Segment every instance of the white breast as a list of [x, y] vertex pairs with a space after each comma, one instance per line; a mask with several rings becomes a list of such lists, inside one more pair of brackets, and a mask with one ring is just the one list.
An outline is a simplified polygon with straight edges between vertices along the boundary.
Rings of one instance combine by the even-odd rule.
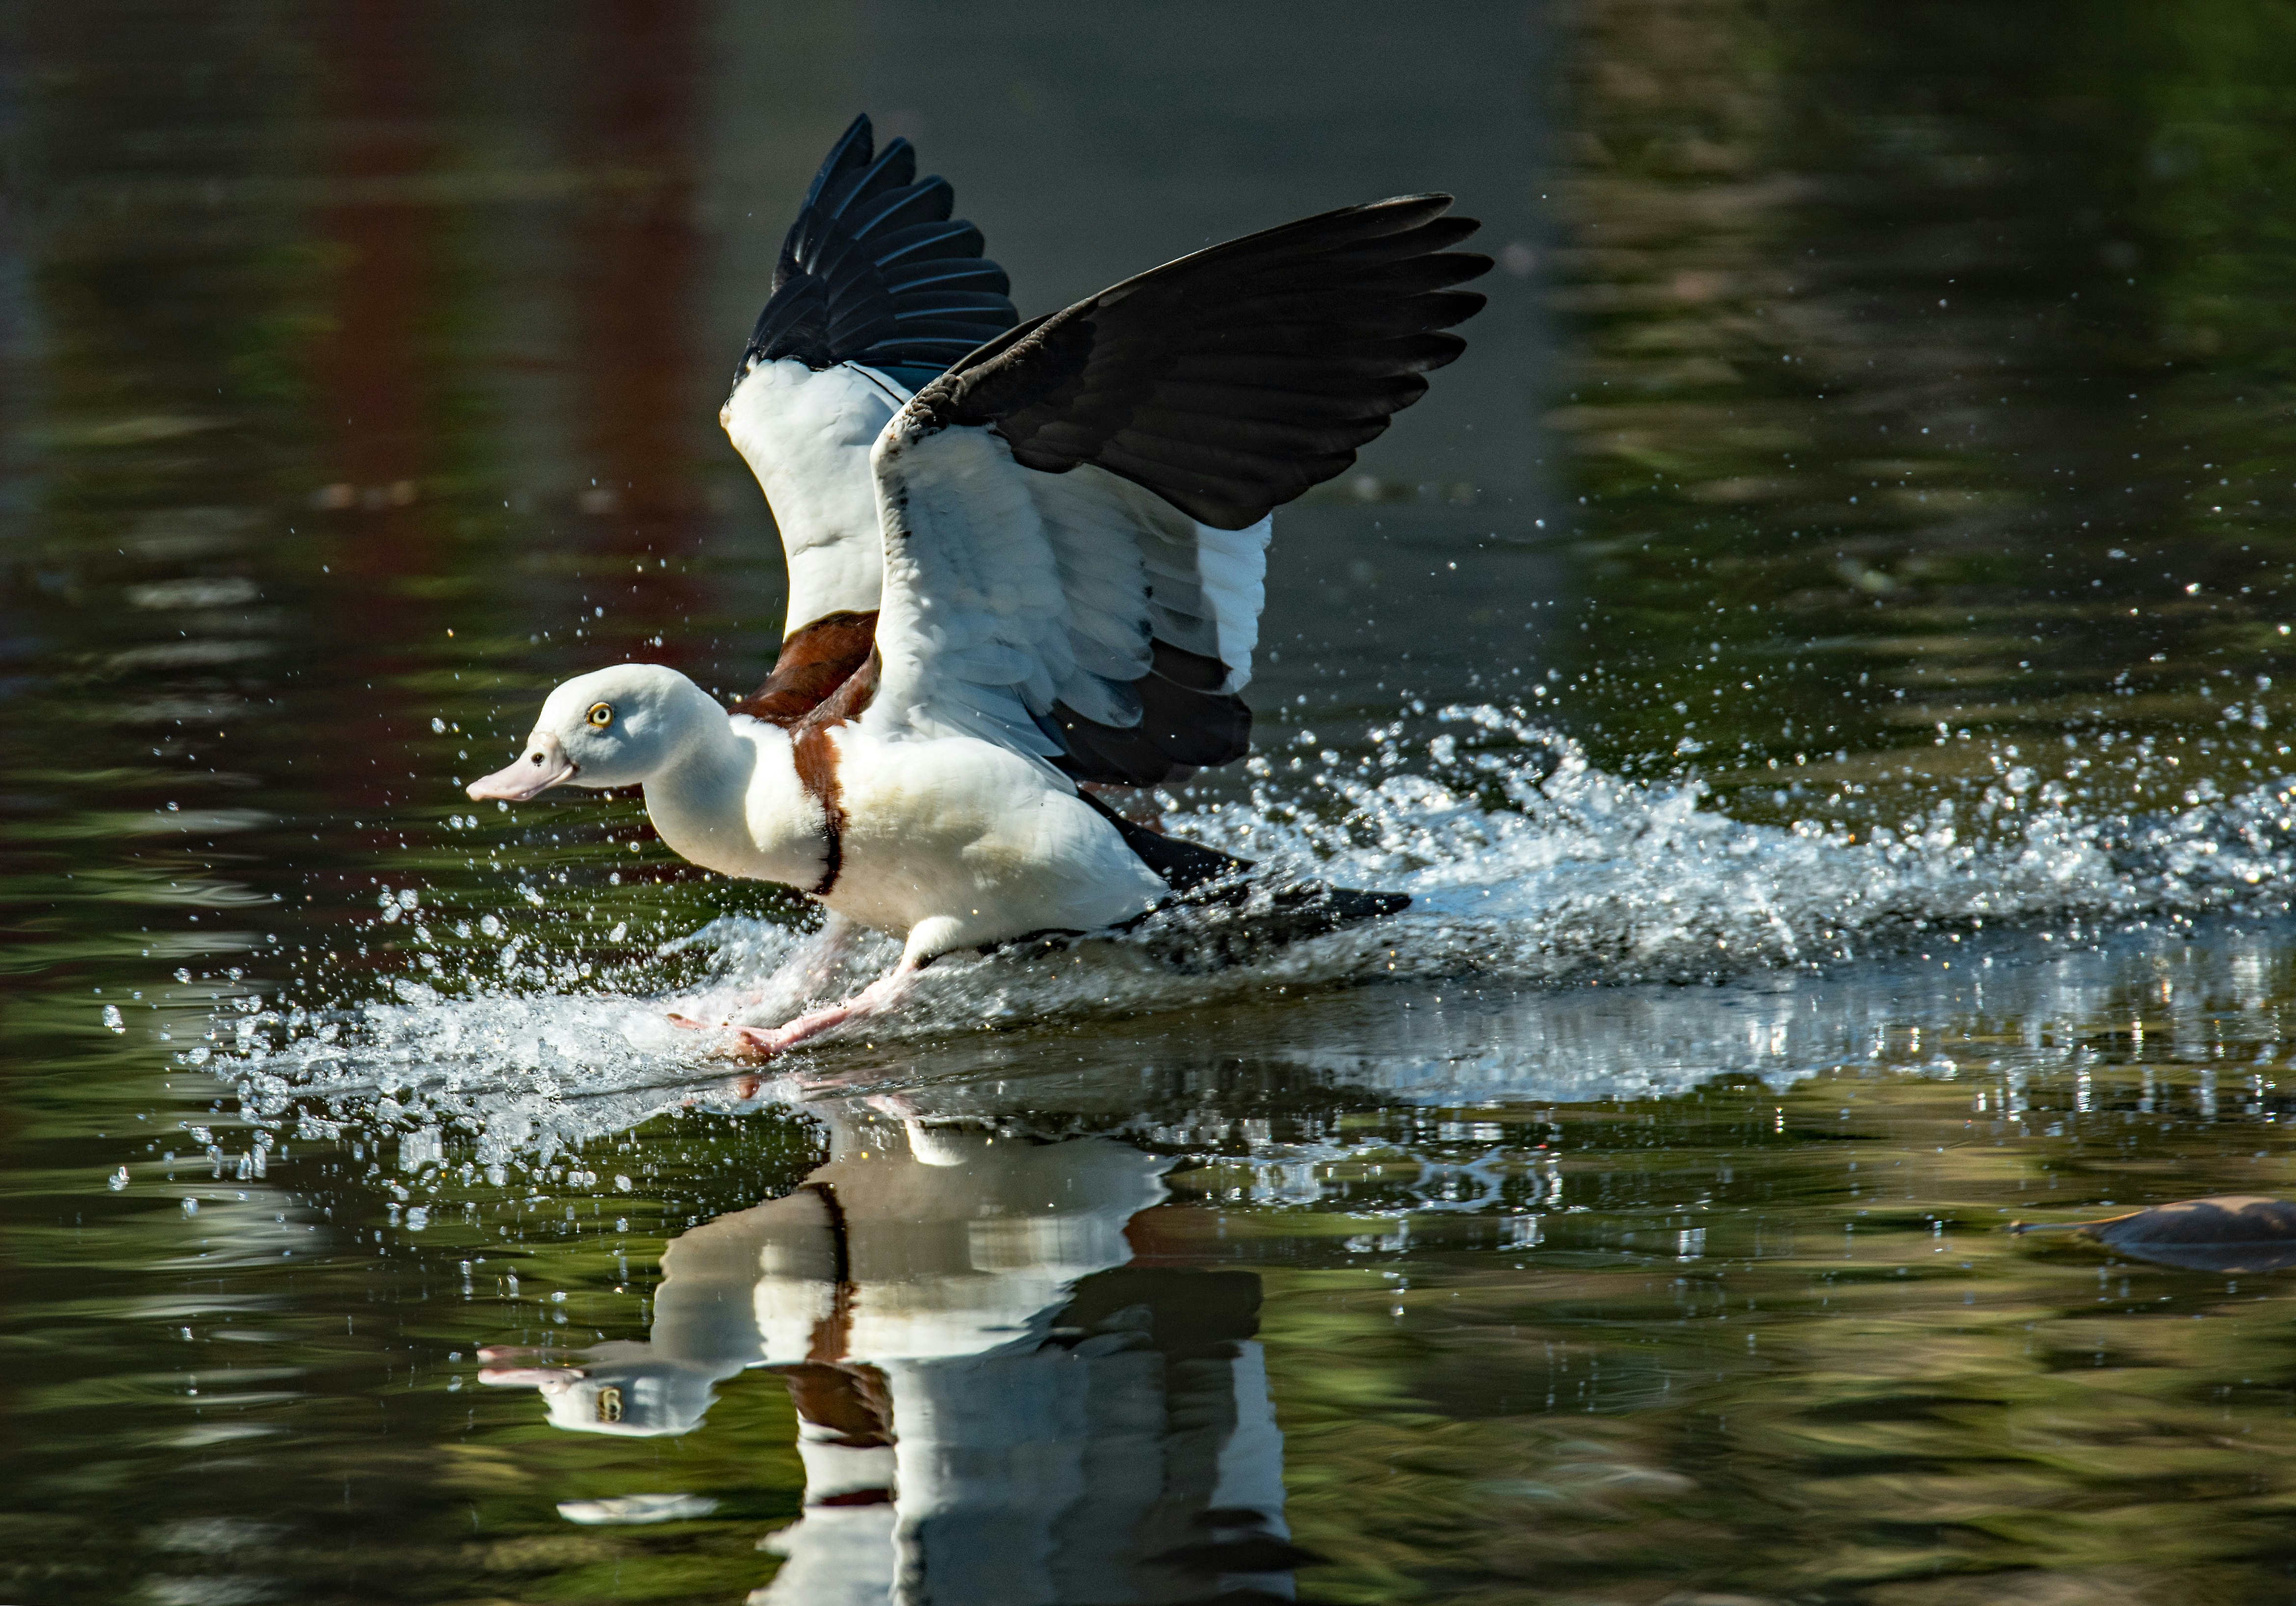
[[1091, 930], [1114, 924], [1152, 907], [1169, 892], [1101, 816], [1028, 758], [972, 738], [888, 742], [849, 725], [833, 732], [844, 818], [839, 880], [824, 902], [836, 912], [880, 930], [906, 934], [916, 957], [1049, 930]]

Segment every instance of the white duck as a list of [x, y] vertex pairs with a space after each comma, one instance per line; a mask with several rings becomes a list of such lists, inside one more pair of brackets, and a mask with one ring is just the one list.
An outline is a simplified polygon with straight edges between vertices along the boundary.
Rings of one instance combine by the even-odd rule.
[[[836, 653], [784, 653], [772, 681], [729, 714], [675, 670], [629, 664], [577, 677], [550, 695], [521, 759], [470, 787], [471, 796], [522, 801], [554, 785], [644, 786], [652, 823], [670, 848], [705, 868], [798, 887], [845, 921], [905, 937], [898, 964], [856, 996], [742, 1038], [762, 1058], [892, 1003], [938, 955], [1043, 932], [1104, 930], [1245, 868], [1239, 860], [1133, 825], [1078, 789], [1078, 783], [1156, 783], [1181, 767], [1230, 762], [1247, 752], [1250, 712], [1240, 698], [1256, 636], [1268, 511], [1342, 470], [1464, 345], [1447, 330], [1479, 310], [1483, 298], [1452, 287], [1488, 269], [1488, 258], [1449, 250], [1476, 227], [1432, 194], [1394, 199], [1322, 215], [1195, 253], [988, 341], [889, 414], [870, 447], [879, 547], [879, 612], [841, 607]], [[840, 403], [808, 414], [808, 396], [853, 396], [831, 313], [827, 348], [753, 349], [724, 418], [774, 502], [791, 558], [793, 619], [823, 599], [867, 599], [838, 464], [868, 416]], [[1326, 923], [1400, 909], [1405, 898], [1324, 890]], [[839, 301], [790, 272], [804, 263], [801, 217], [762, 331], [785, 298]]]

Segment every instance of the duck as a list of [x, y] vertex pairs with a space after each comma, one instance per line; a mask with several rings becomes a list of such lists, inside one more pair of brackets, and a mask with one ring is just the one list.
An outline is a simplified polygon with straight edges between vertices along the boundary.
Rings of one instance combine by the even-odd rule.
[[[1341, 473], [1465, 348], [1455, 328], [1480, 310], [1488, 257], [1456, 249], [1479, 227], [1440, 193], [1399, 196], [1324, 212], [1191, 253], [947, 355], [979, 324], [1003, 318], [1004, 277], [979, 255], [978, 231], [949, 233], [947, 185], [916, 179], [902, 142], [872, 155], [864, 120], [832, 152], [791, 229], [720, 422], [757, 476], [783, 533], [795, 626], [764, 686], [726, 708], [674, 668], [631, 662], [579, 675], [549, 693], [519, 758], [467, 788], [472, 799], [523, 802], [555, 787], [642, 788], [652, 824], [670, 849], [707, 870], [793, 887], [830, 916], [789, 970], [813, 979], [863, 930], [898, 938], [899, 959], [861, 991], [769, 1028], [737, 1027], [736, 1052], [760, 1061], [899, 1005], [933, 960], [956, 951], [1121, 929], [1181, 901], [1242, 901], [1259, 894], [1248, 862], [1127, 819], [1093, 789], [1149, 786], [1244, 758], [1250, 749], [1249, 684], [1274, 509]], [[1308, 931], [1391, 914], [1409, 905], [1404, 895], [1295, 885], [1277, 890]], [[903, 251], [948, 250], [946, 291], [916, 291]], [[854, 490], [865, 461], [869, 502]]]

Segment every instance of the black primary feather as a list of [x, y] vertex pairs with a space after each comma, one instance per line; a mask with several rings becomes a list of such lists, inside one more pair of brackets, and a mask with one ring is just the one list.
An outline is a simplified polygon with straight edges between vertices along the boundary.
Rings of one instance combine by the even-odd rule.
[[1271, 947], [1329, 933], [1352, 922], [1401, 914], [1413, 901], [1406, 894], [1365, 891], [1314, 881], [1271, 883], [1252, 876], [1253, 862], [1150, 829], [1126, 818], [1087, 791], [1078, 798], [1116, 830], [1135, 855], [1170, 888], [1174, 896], [1117, 929], [1144, 934], [1152, 951], [1197, 971], [1250, 962]]
[[769, 296], [745, 348], [735, 382], [758, 360], [791, 357], [818, 370], [849, 361], [890, 372], [913, 390], [1017, 321], [1004, 270], [983, 257], [983, 236], [972, 224], [952, 218], [953, 189], [938, 176], [916, 179], [914, 152], [906, 139], [896, 138], [877, 153], [870, 121], [865, 115], [857, 118], [824, 160], [784, 240]]
[[1004, 437], [1022, 465], [1057, 473], [1090, 462], [1152, 489], [1203, 524], [1241, 529], [1354, 463], [1356, 451], [1426, 391], [1424, 374], [1457, 358], [1465, 342], [1448, 330], [1482, 308], [1482, 295], [1454, 288], [1489, 270], [1489, 258], [1450, 250], [1478, 229], [1475, 220], [1447, 216], [1449, 195], [1398, 197], [1320, 215], [1212, 247], [1132, 278], [1061, 312], [1007, 332], [921, 392], [915, 404], [943, 425], [987, 425]]

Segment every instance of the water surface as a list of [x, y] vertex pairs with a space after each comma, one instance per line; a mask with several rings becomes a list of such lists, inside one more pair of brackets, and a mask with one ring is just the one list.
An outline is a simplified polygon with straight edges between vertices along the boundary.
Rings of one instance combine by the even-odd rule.
[[[1341, 20], [1311, 7], [1160, 7], [1151, 23], [1021, 6], [322, 8], [303, 20], [165, 4], [26, 18], [0, 84], [14, 178], [0, 236], [0, 789], [10, 1599], [47, 1602], [652, 1601], [2241, 1602], [2286, 1598], [2296, 1413], [2282, 1275], [2201, 1273], [2007, 1230], [2202, 1194], [2284, 1190], [2296, 807], [2289, 774], [2292, 38], [2267, 6], [1839, 9], [1620, 1]], [[1279, 515], [1251, 761], [1162, 799], [1176, 830], [1416, 898], [1401, 920], [1213, 971], [1170, 962], [1187, 934], [937, 965], [914, 1012], [819, 1046], [753, 1091], [663, 1004], [753, 983], [807, 923], [797, 899], [680, 865], [625, 798], [474, 809], [456, 783], [498, 764], [556, 679], [643, 655], [731, 693], [759, 678], [781, 625], [775, 532], [713, 419], [788, 209], [829, 138], [865, 106], [952, 178], [1031, 314], [1211, 239], [1375, 193], [1453, 188], [1500, 262], [1468, 355], [1356, 471]]]

